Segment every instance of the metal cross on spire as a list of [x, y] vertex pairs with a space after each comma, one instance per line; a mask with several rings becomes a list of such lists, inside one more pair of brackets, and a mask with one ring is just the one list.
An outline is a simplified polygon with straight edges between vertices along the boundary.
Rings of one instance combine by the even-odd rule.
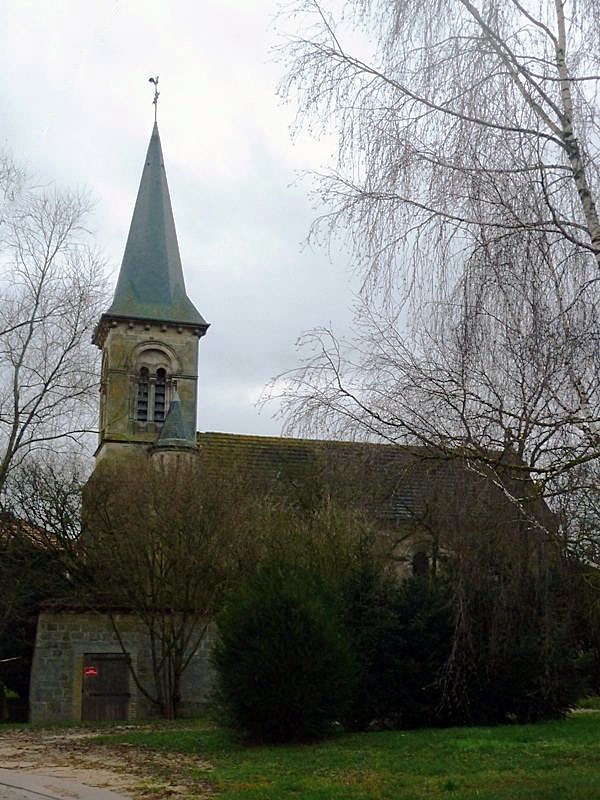
[[157, 106], [159, 94], [160, 94], [158, 90], [159, 76], [155, 77], [150, 77], [148, 81], [154, 84], [155, 91], [154, 92], [153, 104], [155, 108], [154, 115], [155, 113], [155, 123], [157, 120]]

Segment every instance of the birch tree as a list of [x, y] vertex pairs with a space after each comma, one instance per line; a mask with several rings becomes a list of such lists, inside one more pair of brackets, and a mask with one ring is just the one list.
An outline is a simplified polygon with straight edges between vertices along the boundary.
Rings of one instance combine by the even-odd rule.
[[314, 0], [303, 0], [297, 10], [312, 36], [295, 36], [287, 47], [291, 65], [282, 88], [287, 95], [298, 94], [301, 125], [309, 116], [313, 128], [334, 129], [338, 136], [338, 167], [322, 176], [321, 190], [331, 207], [324, 220], [350, 228], [357, 255], [365, 259], [366, 275], [372, 282], [413, 267], [413, 278], [437, 267], [437, 276], [452, 275], [452, 266], [460, 271], [465, 257], [488, 243], [481, 240], [482, 225], [490, 240], [500, 242], [515, 231], [540, 231], [553, 246], [599, 262], [600, 242], [596, 201], [598, 187], [596, 90], [600, 71], [600, 50], [594, 31], [599, 9], [597, 2], [493, 0], [393, 0], [352, 0], [342, 5], [375, 41], [370, 62], [349, 54], [326, 11]]
[[[598, 115], [596, 99], [600, 77], [600, 47], [595, 32], [600, 6], [596, 1], [546, 0], [393, 0], [350, 0], [337, 19], [320, 3], [310, 0], [294, 5], [301, 32], [286, 44], [289, 67], [282, 91], [299, 102], [298, 124], [337, 134], [338, 156], [336, 167], [318, 177], [318, 190], [326, 208], [311, 232], [348, 238], [362, 283], [353, 337], [342, 342], [332, 330], [311, 331], [301, 339], [302, 365], [276, 382], [291, 428], [325, 428], [329, 433], [431, 443], [484, 459], [488, 448], [513, 450], [526, 469], [549, 485], [562, 473], [598, 457], [600, 405], [597, 385], [599, 242], [598, 209]], [[351, 21], [370, 40], [357, 57], [346, 44]]]

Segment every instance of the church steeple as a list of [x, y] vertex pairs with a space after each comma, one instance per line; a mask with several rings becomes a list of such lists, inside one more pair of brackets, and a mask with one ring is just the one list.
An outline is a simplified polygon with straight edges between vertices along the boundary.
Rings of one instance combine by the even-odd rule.
[[185, 288], [182, 268], [158, 128], [155, 121], [149, 144], [113, 303], [105, 314], [112, 316], [173, 322], [193, 325], [206, 330], [207, 324], [188, 297]]
[[112, 304], [102, 316], [94, 334], [94, 343], [103, 350], [101, 389], [101, 404], [98, 457], [112, 448], [122, 449], [123, 445], [157, 445], [167, 421], [168, 411], [175, 401], [179, 435], [175, 438], [180, 441], [184, 430], [187, 446], [195, 447], [198, 339], [206, 333], [208, 325], [188, 297], [186, 291], [158, 129], [155, 121], [149, 144], [119, 276]]

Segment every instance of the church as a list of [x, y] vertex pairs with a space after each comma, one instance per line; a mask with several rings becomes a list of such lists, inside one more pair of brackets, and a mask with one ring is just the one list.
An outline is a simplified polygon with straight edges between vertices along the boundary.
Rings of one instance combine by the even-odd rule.
[[[125, 469], [133, 457], [163, 463], [173, 459], [193, 459], [210, 453], [212, 465], [233, 455], [253, 479], [278, 492], [282, 486], [300, 486], [310, 479], [344, 502], [348, 494], [359, 498], [383, 532], [404, 543], [394, 550], [399, 570], [426, 570], [432, 555], [432, 531], [459, 518], [466, 504], [476, 504], [489, 494], [487, 526], [498, 523], [498, 492], [465, 475], [463, 468], [422, 448], [230, 434], [196, 433], [199, 343], [210, 327], [187, 295], [157, 123], [152, 131], [113, 302], [98, 321], [93, 340], [102, 353], [98, 442], [95, 474], [108, 466]], [[30, 719], [34, 722], [67, 720], [134, 719], [156, 714], [143, 689], [153, 674], [146, 632], [133, 615], [120, 611], [118, 636], [107, 614], [92, 609], [47, 607], [40, 612], [31, 678]], [[211, 686], [208, 637], [190, 659], [181, 684], [181, 714], [197, 714], [206, 702]], [[522, 515], [504, 502], [503, 524], [523, 524]]]

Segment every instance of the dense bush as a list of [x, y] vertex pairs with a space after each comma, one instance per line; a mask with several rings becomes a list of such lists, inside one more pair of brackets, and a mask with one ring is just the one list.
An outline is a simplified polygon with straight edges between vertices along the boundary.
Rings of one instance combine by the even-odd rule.
[[356, 559], [355, 567], [340, 578], [317, 578], [314, 569], [273, 564], [264, 568], [231, 596], [218, 622], [220, 636], [215, 653], [219, 699], [234, 726], [256, 741], [305, 740], [321, 736], [336, 719], [352, 729], [527, 722], [560, 717], [575, 703], [581, 688], [577, 650], [571, 623], [568, 584], [558, 562], [533, 571], [525, 561], [517, 573], [514, 560], [457, 564], [447, 563], [442, 576], [426, 574], [399, 581], [371, 558]]
[[571, 558], [569, 563], [570, 583], [574, 591], [570, 592], [573, 602], [573, 634], [576, 642], [575, 651], [577, 653], [579, 670], [582, 678], [582, 697], [600, 696], [600, 606], [597, 601], [600, 594], [600, 573], [593, 567]]
[[213, 654], [217, 680], [216, 699], [231, 723], [253, 741], [278, 742], [310, 740], [322, 737], [343, 714], [352, 692], [354, 667], [351, 649], [337, 613], [334, 601], [315, 574], [302, 567], [273, 563], [261, 567], [254, 576], [233, 592], [218, 619], [218, 638]]
[[498, 562], [467, 583], [461, 570], [449, 564], [443, 576], [424, 575], [399, 582], [384, 578], [366, 564], [349, 577], [342, 592], [345, 623], [355, 651], [358, 672], [352, 699], [345, 721], [349, 727], [363, 729], [377, 725], [400, 727], [528, 722], [560, 717], [575, 703], [581, 690], [581, 676], [570, 611], [569, 586], [558, 562], [545, 572], [524, 569], [506, 579]]
[[579, 670], [568, 597], [569, 588], [560, 574], [549, 572], [540, 592], [540, 575], [528, 574], [521, 576], [519, 591], [502, 596], [502, 576], [494, 575], [454, 597], [455, 608], [460, 603], [462, 616], [454, 634], [456, 643], [454, 659], [447, 665], [448, 687], [455, 689], [446, 693], [448, 715], [455, 724], [495, 724], [509, 721], [532, 722], [561, 717], [575, 704], [581, 690], [581, 674]]
[[424, 578], [412, 578], [401, 583], [380, 575], [367, 565], [353, 573], [346, 582], [343, 591], [344, 617], [357, 662], [357, 677], [351, 702], [345, 720], [350, 728], [363, 729], [376, 725], [411, 727], [437, 723], [441, 698], [440, 679], [442, 669], [448, 657], [452, 634], [452, 625], [446, 588], [442, 582], [433, 583]]

